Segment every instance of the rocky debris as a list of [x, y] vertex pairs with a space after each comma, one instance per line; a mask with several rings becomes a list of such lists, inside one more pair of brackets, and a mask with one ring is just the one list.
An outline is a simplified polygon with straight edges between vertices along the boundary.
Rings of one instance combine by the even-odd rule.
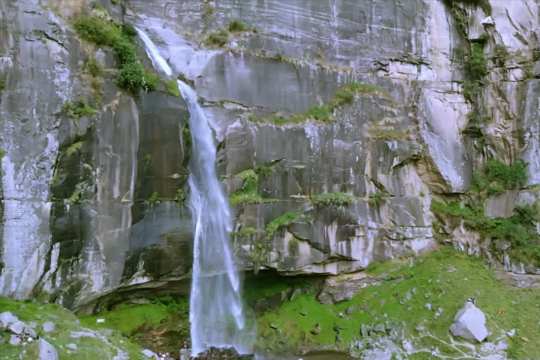
[[484, 313], [471, 301], [467, 301], [464, 306], [456, 315], [454, 319], [454, 322], [450, 328], [451, 333], [455, 336], [464, 338], [468, 340], [474, 340], [481, 342], [485, 340], [489, 334], [486, 324], [486, 318]]
[[192, 357], [191, 359], [196, 360], [253, 360], [255, 359], [254, 355], [241, 355], [237, 353], [234, 349], [220, 349], [212, 348], [201, 354], [196, 357]]
[[18, 318], [10, 312], [2, 312], [4, 313], [0, 313], [0, 328], [5, 329], [7, 329], [9, 326], [10, 325], [18, 321]]
[[55, 325], [53, 322], [48, 321], [44, 323], [43, 322], [42, 328], [45, 333], [53, 332], [54, 331], [56, 326]]
[[142, 353], [146, 358], [153, 359], [159, 359], [159, 356], [154, 352], [148, 349], [144, 349], [143, 351], [142, 349]]
[[359, 290], [368, 286], [379, 284], [379, 280], [370, 276], [363, 272], [358, 272], [360, 273], [347, 274], [329, 277], [325, 280], [323, 287], [317, 297], [318, 301], [324, 304], [331, 304], [351, 299]]
[[20, 345], [22, 341], [22, 340], [19, 336], [15, 335], [11, 335], [10, 337], [9, 344], [15, 346]]
[[66, 345], [66, 348], [73, 351], [77, 351], [78, 350], [78, 346], [77, 345], [73, 343], [70, 343]]
[[70, 337], [73, 338], [82, 338], [84, 337], [95, 338], [98, 336], [94, 333], [89, 331], [73, 331], [70, 333]]
[[52, 345], [42, 338], [39, 341], [39, 360], [57, 360], [59, 359], [58, 354], [56, 350]]
[[9, 312], [5, 312], [0, 314], [0, 330], [5, 330], [12, 334], [10, 338], [10, 343], [13, 345], [18, 345], [27, 342], [31, 342], [37, 338], [37, 334], [35, 330], [29, 325], [19, 320], [16, 316]]

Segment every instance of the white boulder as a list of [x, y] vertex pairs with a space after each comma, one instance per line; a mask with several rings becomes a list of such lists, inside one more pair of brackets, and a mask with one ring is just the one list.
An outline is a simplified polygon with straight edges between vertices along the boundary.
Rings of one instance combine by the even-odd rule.
[[55, 348], [49, 343], [45, 340], [41, 338], [39, 341], [39, 360], [57, 360], [59, 359], [58, 354]]
[[474, 340], [481, 342], [485, 340], [489, 334], [489, 332], [486, 326], [486, 318], [484, 313], [469, 300], [460, 311], [455, 315], [454, 322], [450, 328], [451, 333], [455, 336], [461, 337], [470, 340]]

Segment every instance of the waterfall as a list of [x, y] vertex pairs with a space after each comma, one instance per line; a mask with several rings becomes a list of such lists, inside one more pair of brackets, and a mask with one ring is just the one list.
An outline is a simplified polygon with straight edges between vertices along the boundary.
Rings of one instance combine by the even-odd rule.
[[[232, 229], [232, 218], [227, 198], [217, 177], [216, 170], [216, 147], [206, 114], [199, 104], [196, 92], [184, 82], [178, 80], [178, 87], [188, 107], [190, 115], [189, 122], [192, 140], [189, 183], [190, 191], [190, 207], [192, 215], [194, 230], [192, 281], [190, 300], [190, 316], [192, 355], [196, 355], [211, 347], [222, 348], [234, 348], [240, 353], [247, 353], [251, 352], [252, 332], [246, 321], [241, 295], [241, 284], [233, 253], [229, 234]], [[137, 29], [154, 66], [168, 76], [172, 75], [173, 71], [149, 37], [142, 30]]]

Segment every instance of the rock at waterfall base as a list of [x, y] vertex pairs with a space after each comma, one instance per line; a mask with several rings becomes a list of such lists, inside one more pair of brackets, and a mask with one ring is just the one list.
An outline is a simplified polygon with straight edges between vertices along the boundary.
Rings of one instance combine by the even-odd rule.
[[455, 336], [458, 336], [470, 340], [474, 340], [481, 342], [485, 340], [489, 334], [489, 332], [486, 326], [486, 318], [484, 313], [469, 300], [460, 311], [456, 314], [454, 322], [450, 328], [451, 333]]

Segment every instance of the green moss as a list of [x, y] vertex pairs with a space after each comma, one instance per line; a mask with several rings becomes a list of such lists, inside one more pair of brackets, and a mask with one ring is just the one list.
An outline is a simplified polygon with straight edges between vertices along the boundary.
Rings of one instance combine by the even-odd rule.
[[317, 194], [311, 197], [311, 202], [316, 206], [321, 206], [319, 207], [327, 206], [331, 206], [342, 207], [351, 205], [354, 202], [355, 198], [353, 195], [345, 193], [339, 192], [334, 192], [332, 193], [327, 193]]
[[225, 30], [222, 29], [211, 33], [206, 37], [205, 41], [204, 41], [207, 46], [216, 47], [223, 47], [228, 43], [229, 39], [229, 33]]
[[369, 195], [368, 203], [373, 206], [377, 206], [376, 207], [380, 206], [385, 202], [388, 197], [388, 194], [384, 192], [380, 191], [378, 191], [374, 193]]
[[145, 71], [144, 67], [138, 59], [136, 45], [134, 38], [136, 32], [131, 26], [118, 24], [102, 16], [80, 16], [74, 20], [74, 27], [80, 37], [97, 45], [110, 47], [113, 49], [119, 64], [120, 70], [117, 80], [118, 85], [122, 88], [134, 94], [141, 90], [150, 91], [155, 90], [158, 82], [158, 78], [155, 74]]
[[354, 82], [343, 86], [338, 89], [332, 98], [327, 103], [314, 106], [302, 113], [287, 115], [276, 113], [269, 116], [260, 117], [253, 115], [249, 117], [250, 121], [257, 122], [263, 122], [272, 123], [276, 125], [294, 124], [301, 123], [311, 120], [324, 123], [328, 123], [334, 121], [334, 112], [340, 108], [351, 104], [354, 100], [355, 96], [375, 93], [387, 95], [384, 90], [378, 86], [374, 85]]
[[103, 71], [104, 71], [102, 67], [96, 59], [92, 57], [88, 59], [85, 63], [84, 68], [92, 77], [99, 77], [103, 75]]
[[75, 119], [79, 119], [83, 117], [89, 117], [93, 116], [97, 114], [97, 109], [96, 109], [87, 103], [83, 100], [78, 100], [74, 102], [66, 102], [63, 106], [62, 113], [71, 118]]
[[276, 200], [263, 197], [259, 192], [259, 182], [262, 177], [268, 176], [271, 171], [269, 167], [263, 167], [265, 166], [252, 169], [248, 169], [239, 173], [235, 176], [242, 180], [242, 187], [230, 195], [230, 201], [232, 205], [255, 204], [275, 201]]
[[232, 33], [239, 32], [243, 32], [250, 31], [250, 27], [244, 22], [240, 20], [234, 20], [230, 22], [227, 27], [228, 31]]
[[149, 207], [154, 207], [160, 204], [161, 202], [161, 198], [159, 193], [157, 192], [153, 192], [148, 198], [145, 202], [145, 205]]
[[[466, 227], [477, 232], [484, 238], [490, 239], [493, 242], [497, 240], [508, 241], [510, 244], [510, 256], [515, 261], [521, 261], [525, 263], [540, 266], [540, 237], [536, 230], [536, 222], [539, 218], [539, 214], [537, 206], [530, 206], [518, 207], [514, 210], [514, 214], [508, 218], [489, 218], [484, 213], [483, 204], [478, 204], [477, 206], [463, 205], [458, 202], [443, 203], [439, 202], [432, 202], [432, 209], [435, 213], [463, 220]], [[498, 253], [497, 247], [493, 246], [493, 252]]]
[[173, 79], [172, 79], [165, 82], [166, 89], [168, 94], [175, 97], [179, 97], [181, 96], [180, 91], [178, 87], [178, 83], [177, 80]]
[[[10, 311], [25, 322], [36, 322], [38, 335], [43, 338], [55, 347], [61, 359], [72, 359], [75, 355], [67, 349], [66, 344], [73, 343], [77, 345], [77, 351], [76, 358], [84, 360], [105, 359], [110, 359], [117, 355], [119, 349], [127, 352], [130, 359], [142, 359], [140, 347], [116, 331], [106, 332], [97, 331], [97, 335], [103, 338], [74, 338], [70, 336], [72, 331], [89, 331], [89, 329], [80, 324], [78, 318], [71, 312], [57, 305], [25, 301], [17, 301], [5, 298], [0, 298], [0, 311]], [[1, 343], [0, 350], [3, 359], [37, 359], [37, 344], [14, 347]], [[46, 333], [41, 330], [42, 324], [48, 321], [53, 322], [56, 326], [54, 332]], [[26, 357], [20, 356], [23, 350], [27, 350]]]
[[271, 238], [277, 231], [290, 225], [296, 221], [301, 217], [302, 213], [290, 211], [283, 214], [279, 216], [270, 222], [266, 227], [266, 234], [268, 238]]
[[[494, 333], [494, 338], [511, 329], [516, 329], [518, 335], [510, 340], [510, 352], [513, 358], [533, 358], [540, 350], [540, 342], [522, 340], [522, 338], [534, 339], [539, 328], [537, 321], [540, 315], [540, 308], [536, 305], [540, 298], [540, 290], [528, 290], [509, 287], [495, 279], [491, 271], [480, 259], [471, 258], [447, 248], [415, 260], [412, 266], [410, 262], [385, 265], [378, 274], [381, 284], [362, 289], [350, 300], [333, 305], [320, 304], [315, 298], [316, 292], [301, 295], [260, 316], [258, 322], [258, 347], [263, 349], [300, 351], [309, 348], [349, 350], [352, 343], [361, 338], [360, 329], [362, 325], [369, 327], [379, 324], [390, 324], [405, 331], [405, 336], [411, 340], [417, 349], [438, 347], [444, 354], [450, 352], [443, 343], [416, 331], [419, 324], [438, 338], [449, 341], [449, 328], [457, 311], [470, 296], [475, 297], [478, 305], [488, 316], [488, 326]], [[427, 302], [435, 309], [442, 309], [441, 315], [436, 319], [434, 310], [426, 308]], [[339, 329], [340, 340], [336, 342], [336, 329]], [[312, 331], [317, 323], [320, 330], [316, 332]]]
[[527, 166], [525, 162], [519, 160], [510, 165], [507, 165], [498, 160], [492, 159], [493, 160], [488, 160], [484, 168], [480, 171], [475, 173], [473, 179], [472, 190], [476, 192], [484, 192], [488, 195], [493, 195], [501, 193], [507, 190], [516, 190], [526, 185], [527, 181]]

